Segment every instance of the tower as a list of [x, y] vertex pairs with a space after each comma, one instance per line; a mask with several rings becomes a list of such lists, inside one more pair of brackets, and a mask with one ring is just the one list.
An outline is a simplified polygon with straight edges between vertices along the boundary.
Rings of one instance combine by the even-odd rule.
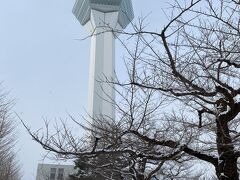
[[88, 100], [88, 112], [91, 117], [94, 118], [101, 116], [108, 118], [115, 119], [115, 114], [114, 105], [110, 102], [115, 100], [115, 95], [113, 85], [103, 82], [107, 79], [111, 81], [114, 79], [115, 59], [115, 32], [124, 29], [131, 22], [134, 17], [133, 11], [132, 4], [131, 0], [76, 0], [76, 2], [73, 9], [73, 13], [80, 23], [89, 31], [91, 38], [91, 44], [89, 72]]

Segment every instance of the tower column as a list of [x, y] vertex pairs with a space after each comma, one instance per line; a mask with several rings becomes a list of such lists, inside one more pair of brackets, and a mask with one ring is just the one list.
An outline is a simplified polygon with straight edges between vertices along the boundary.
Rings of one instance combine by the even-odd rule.
[[109, 83], [106, 83], [106, 81], [113, 81], [115, 78], [115, 40], [114, 31], [119, 30], [126, 28], [128, 24], [132, 21], [134, 17], [131, 0], [76, 0], [76, 2], [73, 9], [73, 13], [81, 24], [90, 32], [91, 38], [91, 48], [89, 77], [88, 98], [88, 114], [93, 121], [96, 118], [102, 118], [110, 120], [115, 120], [115, 110], [114, 106], [115, 96], [113, 84]]
[[90, 56], [89, 75], [88, 108], [88, 112], [91, 118], [97, 118], [102, 117], [111, 119], [115, 118], [115, 110], [113, 103], [115, 99], [115, 96], [113, 84], [105, 82], [114, 80], [115, 72], [114, 74], [115, 64], [115, 38], [112, 29], [115, 29], [117, 26], [118, 16], [118, 12], [104, 13], [94, 10], [92, 10], [90, 24], [87, 24], [86, 27], [91, 33], [91, 47]]

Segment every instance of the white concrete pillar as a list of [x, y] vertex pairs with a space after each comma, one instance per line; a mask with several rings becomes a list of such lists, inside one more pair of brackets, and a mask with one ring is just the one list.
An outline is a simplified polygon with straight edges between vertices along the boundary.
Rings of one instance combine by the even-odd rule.
[[106, 81], [114, 81], [115, 72], [114, 74], [115, 66], [115, 38], [112, 29], [119, 28], [121, 27], [117, 25], [118, 19], [118, 12], [105, 13], [94, 10], [91, 10], [91, 19], [87, 25], [86, 23], [86, 27], [91, 33], [91, 46], [89, 72], [88, 100], [88, 113], [91, 118], [100, 118], [102, 117], [110, 119], [115, 119], [115, 109], [113, 104], [115, 99], [114, 86], [110, 83], [106, 83]]
[[115, 109], [113, 104], [115, 100], [115, 95], [113, 85], [108, 83], [105, 83], [107, 78], [110, 82], [114, 79], [115, 59], [115, 41], [114, 34], [111, 30], [120, 30], [126, 28], [129, 23], [133, 20], [134, 16], [131, 0], [76, 0], [76, 2], [73, 9], [73, 13], [79, 22], [90, 32], [91, 36], [91, 53], [89, 77], [88, 98], [88, 113], [91, 119], [102, 117], [109, 119], [115, 119]]

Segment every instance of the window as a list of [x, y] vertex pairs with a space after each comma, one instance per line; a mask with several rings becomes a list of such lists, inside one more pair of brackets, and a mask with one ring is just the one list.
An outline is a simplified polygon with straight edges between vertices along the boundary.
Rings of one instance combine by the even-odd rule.
[[55, 180], [56, 174], [56, 168], [51, 168], [50, 173], [50, 180]]
[[63, 179], [64, 175], [64, 169], [63, 168], [59, 168], [58, 171], [58, 173], [57, 180], [65, 180]]

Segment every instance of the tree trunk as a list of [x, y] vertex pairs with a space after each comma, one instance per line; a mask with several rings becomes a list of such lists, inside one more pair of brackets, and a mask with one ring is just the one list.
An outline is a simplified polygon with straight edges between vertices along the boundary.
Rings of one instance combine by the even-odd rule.
[[144, 180], [144, 175], [140, 174], [137, 175], [137, 180]]
[[219, 157], [219, 161], [217, 166], [216, 167], [216, 171], [217, 177], [221, 180], [239, 180], [239, 175], [237, 165], [237, 158], [235, 155], [234, 150], [234, 146], [233, 146], [231, 137], [229, 131], [228, 122], [227, 124], [226, 120], [219, 118], [217, 121], [217, 139], [216, 137], [217, 146]]

